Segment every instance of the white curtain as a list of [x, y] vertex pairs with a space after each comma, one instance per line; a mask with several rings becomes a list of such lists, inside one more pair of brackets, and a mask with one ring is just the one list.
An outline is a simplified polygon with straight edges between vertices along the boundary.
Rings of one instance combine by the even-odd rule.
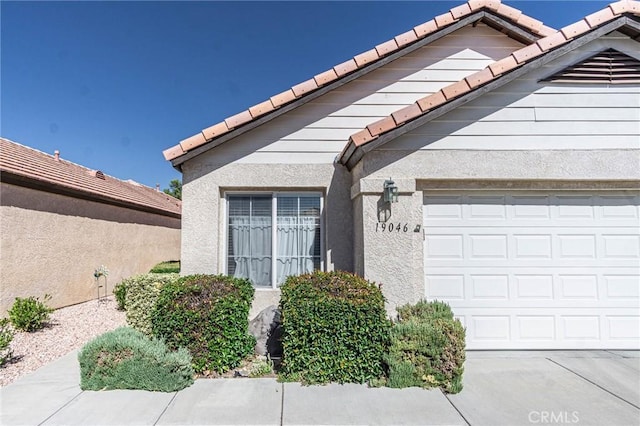
[[230, 219], [230, 235], [233, 252], [233, 258], [236, 265], [234, 277], [245, 278], [249, 279], [257, 286], [271, 286], [271, 217], [265, 216], [232, 216]]
[[277, 284], [283, 283], [287, 276], [301, 274], [314, 271], [314, 267], [315, 241], [317, 226], [315, 217], [278, 216], [277, 220], [277, 230], [276, 234], [277, 244]]

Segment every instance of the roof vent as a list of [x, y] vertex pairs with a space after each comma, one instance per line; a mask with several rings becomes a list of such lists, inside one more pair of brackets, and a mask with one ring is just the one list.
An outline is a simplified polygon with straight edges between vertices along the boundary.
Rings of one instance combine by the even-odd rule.
[[608, 49], [590, 57], [542, 80], [543, 82], [560, 83], [566, 83], [615, 84], [636, 84], [640, 83], [640, 60], [632, 57], [613, 49]]
[[99, 170], [89, 170], [88, 172], [90, 175], [95, 177], [99, 179], [105, 180], [105, 176], [103, 172]]
[[56, 161], [60, 161], [60, 154], [59, 150], [55, 150], [54, 153], [54, 158]]

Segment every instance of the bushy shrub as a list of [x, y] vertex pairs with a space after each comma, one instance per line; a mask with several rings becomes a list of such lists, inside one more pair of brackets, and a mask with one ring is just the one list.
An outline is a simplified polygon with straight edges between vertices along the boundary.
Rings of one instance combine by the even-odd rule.
[[416, 386], [428, 388], [433, 387], [440, 387], [448, 393], [458, 393], [462, 388], [463, 364], [465, 360], [465, 331], [459, 320], [454, 318], [450, 308], [446, 303], [422, 301], [415, 305], [408, 305], [398, 308], [399, 320], [391, 328], [391, 346], [385, 360], [388, 371], [387, 386], [397, 388]]
[[221, 373], [239, 365], [243, 358], [252, 353], [256, 339], [248, 333], [248, 315], [255, 291], [248, 280], [234, 278], [223, 275], [190, 275], [163, 287], [152, 315], [152, 327], [154, 335], [164, 339], [171, 348], [186, 347], [193, 357], [193, 365], [196, 372], [215, 371]]
[[21, 298], [17, 297], [14, 303], [8, 312], [11, 323], [16, 329], [29, 332], [35, 331], [43, 327], [50, 317], [50, 315], [54, 310], [45, 304], [51, 299], [51, 295], [45, 295], [42, 302], [36, 297]]
[[10, 344], [14, 336], [14, 332], [10, 325], [9, 318], [2, 318], [0, 321], [0, 366], [4, 365], [4, 363], [12, 357], [12, 350]]
[[123, 280], [121, 284], [126, 287], [125, 302], [127, 324], [137, 330], [142, 332], [148, 336], [152, 336], [151, 316], [161, 289], [164, 285], [174, 282], [179, 279], [179, 274], [143, 274]]
[[180, 261], [168, 261], [166, 262], [162, 262], [154, 266], [150, 271], [150, 273], [180, 273]]
[[280, 308], [282, 313], [283, 338], [283, 356], [280, 374], [281, 379], [299, 381], [306, 383], [349, 382], [362, 383], [379, 376], [383, 373], [382, 358], [388, 347], [390, 322], [386, 319], [383, 294], [378, 286], [350, 273], [342, 272], [316, 272], [309, 274], [289, 277], [281, 288]]
[[113, 291], [117, 304], [118, 310], [126, 310], [126, 297], [127, 289], [126, 280], [119, 283], [114, 287]]
[[78, 355], [81, 372], [81, 390], [138, 389], [153, 391], [174, 392], [190, 386], [193, 382], [193, 371], [191, 365], [191, 358], [187, 350], [181, 349], [175, 352], [171, 352], [162, 341], [149, 338], [140, 332], [128, 327], [122, 327], [99, 336], [85, 345], [81, 350]]

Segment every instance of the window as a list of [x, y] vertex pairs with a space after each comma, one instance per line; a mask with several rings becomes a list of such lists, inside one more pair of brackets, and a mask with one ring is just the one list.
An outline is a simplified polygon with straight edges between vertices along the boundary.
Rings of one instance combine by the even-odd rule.
[[255, 286], [268, 287], [276, 287], [283, 283], [287, 276], [311, 272], [316, 269], [321, 269], [321, 239], [320, 224], [321, 198], [319, 194], [279, 194], [240, 194], [227, 196], [227, 214], [228, 220], [227, 273], [235, 277], [248, 278]]

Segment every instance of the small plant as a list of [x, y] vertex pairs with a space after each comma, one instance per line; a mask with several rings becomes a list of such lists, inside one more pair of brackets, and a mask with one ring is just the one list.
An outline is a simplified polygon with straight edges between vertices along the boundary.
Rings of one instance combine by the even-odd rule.
[[383, 375], [383, 356], [388, 347], [390, 323], [387, 319], [382, 292], [378, 286], [358, 276], [344, 272], [315, 272], [310, 274], [289, 277], [281, 288], [280, 308], [282, 313], [283, 340], [283, 357], [279, 376], [281, 380], [308, 383], [348, 382], [363, 383]]
[[252, 364], [249, 374], [250, 377], [261, 377], [267, 375], [272, 374], [274, 369], [274, 364], [272, 360], [267, 356], [259, 356]]
[[127, 286], [125, 281], [119, 283], [115, 286], [113, 291], [117, 304], [117, 310], [126, 310], [126, 300]]
[[150, 271], [150, 273], [180, 273], [180, 261], [168, 261], [166, 262], [162, 262], [154, 266]]
[[10, 344], [14, 336], [14, 332], [10, 325], [9, 319], [3, 317], [0, 321], [0, 366], [4, 365], [5, 362], [12, 358], [13, 353]]
[[51, 295], [46, 294], [42, 302], [37, 298], [33, 297], [23, 298], [17, 298], [11, 308], [8, 312], [11, 323], [16, 329], [28, 332], [31, 332], [42, 328], [49, 319], [51, 314], [54, 310], [45, 304], [51, 299]]
[[164, 339], [170, 348], [186, 347], [193, 357], [194, 370], [198, 373], [206, 371], [225, 372], [239, 365], [244, 358], [252, 352], [256, 339], [248, 333], [248, 315], [254, 293], [254, 289], [248, 280], [235, 278], [223, 275], [192, 275], [183, 277], [176, 282], [167, 284], [162, 288], [152, 315], [152, 328], [154, 336]]
[[113, 331], [103, 334], [85, 345], [78, 354], [81, 373], [81, 389], [86, 390], [130, 389], [139, 389], [151, 391], [174, 392], [190, 386], [193, 382], [193, 371], [191, 367], [191, 357], [186, 349], [180, 349], [175, 352], [171, 352], [162, 341], [149, 338], [142, 333], [127, 327], [122, 327]]

